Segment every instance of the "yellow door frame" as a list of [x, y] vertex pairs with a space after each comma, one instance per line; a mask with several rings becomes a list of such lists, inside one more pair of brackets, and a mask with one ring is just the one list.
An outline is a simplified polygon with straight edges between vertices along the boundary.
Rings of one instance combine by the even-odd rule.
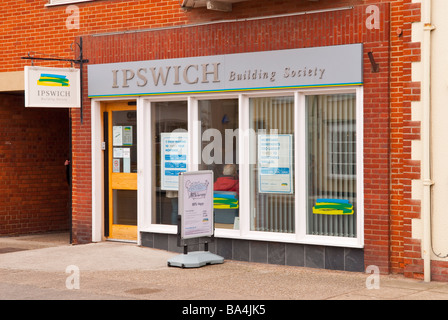
[[113, 111], [136, 111], [136, 106], [131, 106], [126, 102], [108, 102], [101, 105], [101, 116], [104, 117], [104, 112], [107, 112], [108, 118], [108, 136], [109, 138], [107, 142], [108, 146], [108, 154], [109, 170], [103, 174], [109, 174], [108, 200], [109, 198], [109, 217], [108, 221], [109, 225], [109, 235], [107, 239], [137, 241], [137, 226], [132, 225], [114, 224], [113, 221], [113, 190], [137, 190], [137, 173], [116, 173], [112, 172], [113, 148], [113, 139], [112, 133], [113, 129], [112, 114]]

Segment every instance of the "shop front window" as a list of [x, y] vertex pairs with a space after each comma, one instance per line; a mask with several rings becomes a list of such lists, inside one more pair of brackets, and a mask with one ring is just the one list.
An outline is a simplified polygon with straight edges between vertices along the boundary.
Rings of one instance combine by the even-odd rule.
[[250, 163], [250, 200], [251, 204], [250, 217], [250, 227], [252, 231], [259, 231], [285, 233], [295, 233], [295, 203], [294, 178], [294, 97], [263, 97], [250, 99], [250, 130], [254, 136], [250, 149], [250, 154], [255, 155], [255, 163]]
[[356, 237], [357, 233], [356, 226], [357, 214], [356, 135], [356, 94], [337, 94], [335, 95], [321, 95], [307, 96], [306, 101], [307, 145], [307, 234], [317, 235], [345, 237]]
[[157, 102], [152, 104], [152, 119], [155, 119], [155, 124], [152, 135], [153, 157], [153, 185], [155, 185], [153, 197], [154, 200], [152, 213], [153, 217], [152, 221], [157, 224], [177, 225], [178, 207], [178, 176], [180, 172], [187, 171], [188, 151], [188, 140], [187, 136], [188, 124], [188, 110], [186, 101]]
[[200, 159], [199, 170], [212, 170], [214, 174], [214, 214], [215, 228], [234, 229], [239, 229], [239, 207], [240, 203], [239, 194], [239, 162], [238, 149], [239, 107], [237, 99], [225, 99], [221, 100], [200, 100], [198, 103], [198, 109], [200, 128]]
[[263, 240], [273, 238], [291, 242], [359, 246], [363, 238], [362, 228], [363, 202], [362, 194], [363, 178], [361, 173], [363, 166], [359, 152], [362, 148], [362, 89], [348, 89], [333, 90], [310, 90], [267, 95], [260, 93], [242, 94], [238, 97], [222, 95], [215, 99], [194, 97], [181, 101], [151, 102], [151, 170], [152, 192], [151, 224], [156, 225], [153, 230], [168, 230], [165, 225], [177, 226], [178, 208], [178, 178], [181, 171], [212, 170], [214, 175], [214, 224], [217, 236], [251, 237]]

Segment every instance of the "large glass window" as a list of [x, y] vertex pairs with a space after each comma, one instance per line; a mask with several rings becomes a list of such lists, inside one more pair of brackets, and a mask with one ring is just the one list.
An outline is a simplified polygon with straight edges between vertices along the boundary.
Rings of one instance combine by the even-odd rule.
[[235, 229], [239, 229], [239, 207], [240, 203], [239, 194], [239, 161], [238, 148], [239, 108], [237, 99], [225, 99], [221, 100], [202, 100], [198, 102], [198, 110], [200, 125], [200, 134], [201, 155], [199, 167], [200, 170], [212, 170], [214, 174], [214, 214], [215, 228]]
[[251, 204], [250, 219], [251, 230], [284, 233], [295, 233], [295, 226], [294, 159], [294, 97], [250, 98], [250, 130], [255, 138], [251, 146], [250, 153], [256, 155], [255, 163], [250, 163], [250, 200]]
[[347, 237], [356, 237], [357, 202], [356, 149], [356, 94], [337, 94], [335, 95], [321, 95], [307, 96], [306, 101], [307, 135], [307, 222], [307, 234]]
[[[362, 175], [357, 174], [363, 169], [359, 152], [362, 148], [362, 116], [359, 112], [362, 100], [362, 89], [327, 90], [288, 92], [270, 96], [259, 93], [242, 94], [237, 99], [223, 94], [219, 99], [203, 99], [196, 97], [183, 101], [153, 102], [151, 106], [152, 186], [151, 224], [176, 225], [178, 212], [178, 176], [180, 172], [190, 170], [212, 170], [214, 174], [214, 217], [217, 236], [245, 237], [290, 241], [359, 246], [363, 238], [360, 224], [363, 220]], [[159, 230], [169, 230], [164, 227], [155, 227]]]
[[174, 102], [158, 102], [152, 104], [152, 118], [155, 124], [152, 135], [153, 157], [153, 184], [156, 188], [153, 188], [153, 223], [177, 225], [178, 205], [178, 176], [180, 172], [187, 170], [188, 152], [187, 132], [188, 128], [188, 110], [186, 101], [176, 101]]

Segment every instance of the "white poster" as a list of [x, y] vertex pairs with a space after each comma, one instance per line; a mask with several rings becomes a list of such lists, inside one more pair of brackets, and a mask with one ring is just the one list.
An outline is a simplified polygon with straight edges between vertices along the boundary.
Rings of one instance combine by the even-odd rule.
[[178, 190], [178, 183], [179, 179], [178, 177], [180, 173], [187, 171], [188, 151], [188, 133], [184, 132], [175, 132], [171, 133], [161, 133], [161, 190]]
[[68, 108], [79, 108], [81, 103], [80, 90], [80, 70], [71, 68], [54, 68], [31, 66], [25, 66], [25, 107], [45, 107]]
[[113, 151], [113, 158], [123, 158], [123, 148], [115, 148], [114, 146]]
[[123, 172], [126, 173], [131, 173], [130, 148], [122, 148], [123, 150], [122, 154], [123, 158]]
[[258, 185], [260, 193], [283, 193], [292, 194], [293, 192], [293, 135], [287, 134], [260, 134], [258, 137]]
[[121, 126], [113, 126], [112, 135], [113, 133], [113, 146], [122, 146], [123, 144], [123, 127]]
[[213, 207], [213, 173], [210, 169], [205, 171], [187, 172], [182, 173], [179, 178], [179, 212], [182, 217], [181, 230], [181, 237], [185, 239], [191, 238], [212, 236], [214, 232]]

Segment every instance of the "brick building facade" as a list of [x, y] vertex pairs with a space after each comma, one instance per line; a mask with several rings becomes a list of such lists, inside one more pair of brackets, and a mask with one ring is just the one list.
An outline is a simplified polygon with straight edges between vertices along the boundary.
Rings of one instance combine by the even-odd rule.
[[[0, 69], [4, 79], [22, 70], [30, 62], [19, 59], [31, 52], [37, 56], [77, 57], [79, 49], [71, 44], [83, 39], [83, 53], [91, 65], [172, 59], [185, 59], [197, 57], [362, 44], [362, 68], [363, 72], [362, 95], [362, 173], [363, 191], [360, 214], [363, 230], [356, 236], [361, 245], [350, 245], [288, 240], [284, 241], [244, 236], [217, 236], [215, 250], [227, 258], [348, 270], [363, 271], [367, 265], [377, 265], [383, 273], [397, 273], [416, 278], [423, 277], [421, 240], [413, 238], [412, 220], [421, 218], [420, 200], [413, 200], [412, 183], [420, 178], [420, 162], [413, 159], [412, 142], [420, 139], [420, 123], [412, 115], [412, 102], [420, 101], [420, 83], [412, 79], [412, 64], [421, 60], [420, 42], [412, 42], [412, 24], [421, 21], [421, 5], [410, 0], [396, 1], [288, 1], [245, 1], [233, 3], [230, 12], [219, 12], [202, 7], [190, 8], [192, 2], [164, 1], [72, 1], [73, 8], [66, 5], [49, 5], [47, 1], [8, 1], [3, 13], [1, 39], [4, 49], [0, 54], [3, 63]], [[101, 119], [92, 114], [94, 109], [113, 101], [135, 101], [138, 107], [145, 102], [139, 95], [118, 99], [107, 97], [102, 100], [89, 98], [89, 76], [87, 65], [84, 72], [83, 120], [81, 124], [80, 110], [30, 110], [22, 107], [21, 87], [0, 89], [2, 122], [17, 125], [15, 139], [8, 145], [10, 130], [0, 134], [1, 185], [8, 195], [8, 203], [0, 199], [0, 235], [67, 229], [71, 227], [74, 244], [105, 240], [103, 212], [95, 213], [104, 209], [92, 188], [101, 183], [101, 175], [94, 174], [92, 162], [95, 158], [94, 133], [100, 131]], [[139, 225], [139, 244], [166, 249], [174, 249], [175, 237], [171, 229], [165, 232]], [[34, 153], [32, 159], [46, 158], [50, 164], [38, 171], [45, 176], [29, 174], [29, 182], [26, 173], [16, 174], [17, 178], [6, 175], [14, 162], [17, 172], [36, 168], [19, 162], [17, 154]], [[71, 133], [73, 174], [72, 197], [72, 224], [68, 227], [66, 182], [63, 161], [69, 152], [68, 144]], [[442, 261], [433, 264], [434, 280], [446, 280], [447, 263]], [[49, 136], [38, 137], [36, 142], [25, 139], [33, 129]], [[35, 61], [35, 65], [69, 67], [68, 63]], [[42, 181], [53, 181], [48, 188], [30, 188]], [[12, 145], [21, 149], [13, 157], [9, 156]], [[28, 196], [33, 190], [42, 201], [35, 201]], [[48, 132], [48, 128], [65, 134], [61, 135]], [[70, 118], [73, 124], [70, 134], [68, 126]], [[373, 70], [376, 62], [380, 70]], [[42, 129], [30, 125], [41, 124]], [[51, 200], [44, 194], [52, 194]]]

